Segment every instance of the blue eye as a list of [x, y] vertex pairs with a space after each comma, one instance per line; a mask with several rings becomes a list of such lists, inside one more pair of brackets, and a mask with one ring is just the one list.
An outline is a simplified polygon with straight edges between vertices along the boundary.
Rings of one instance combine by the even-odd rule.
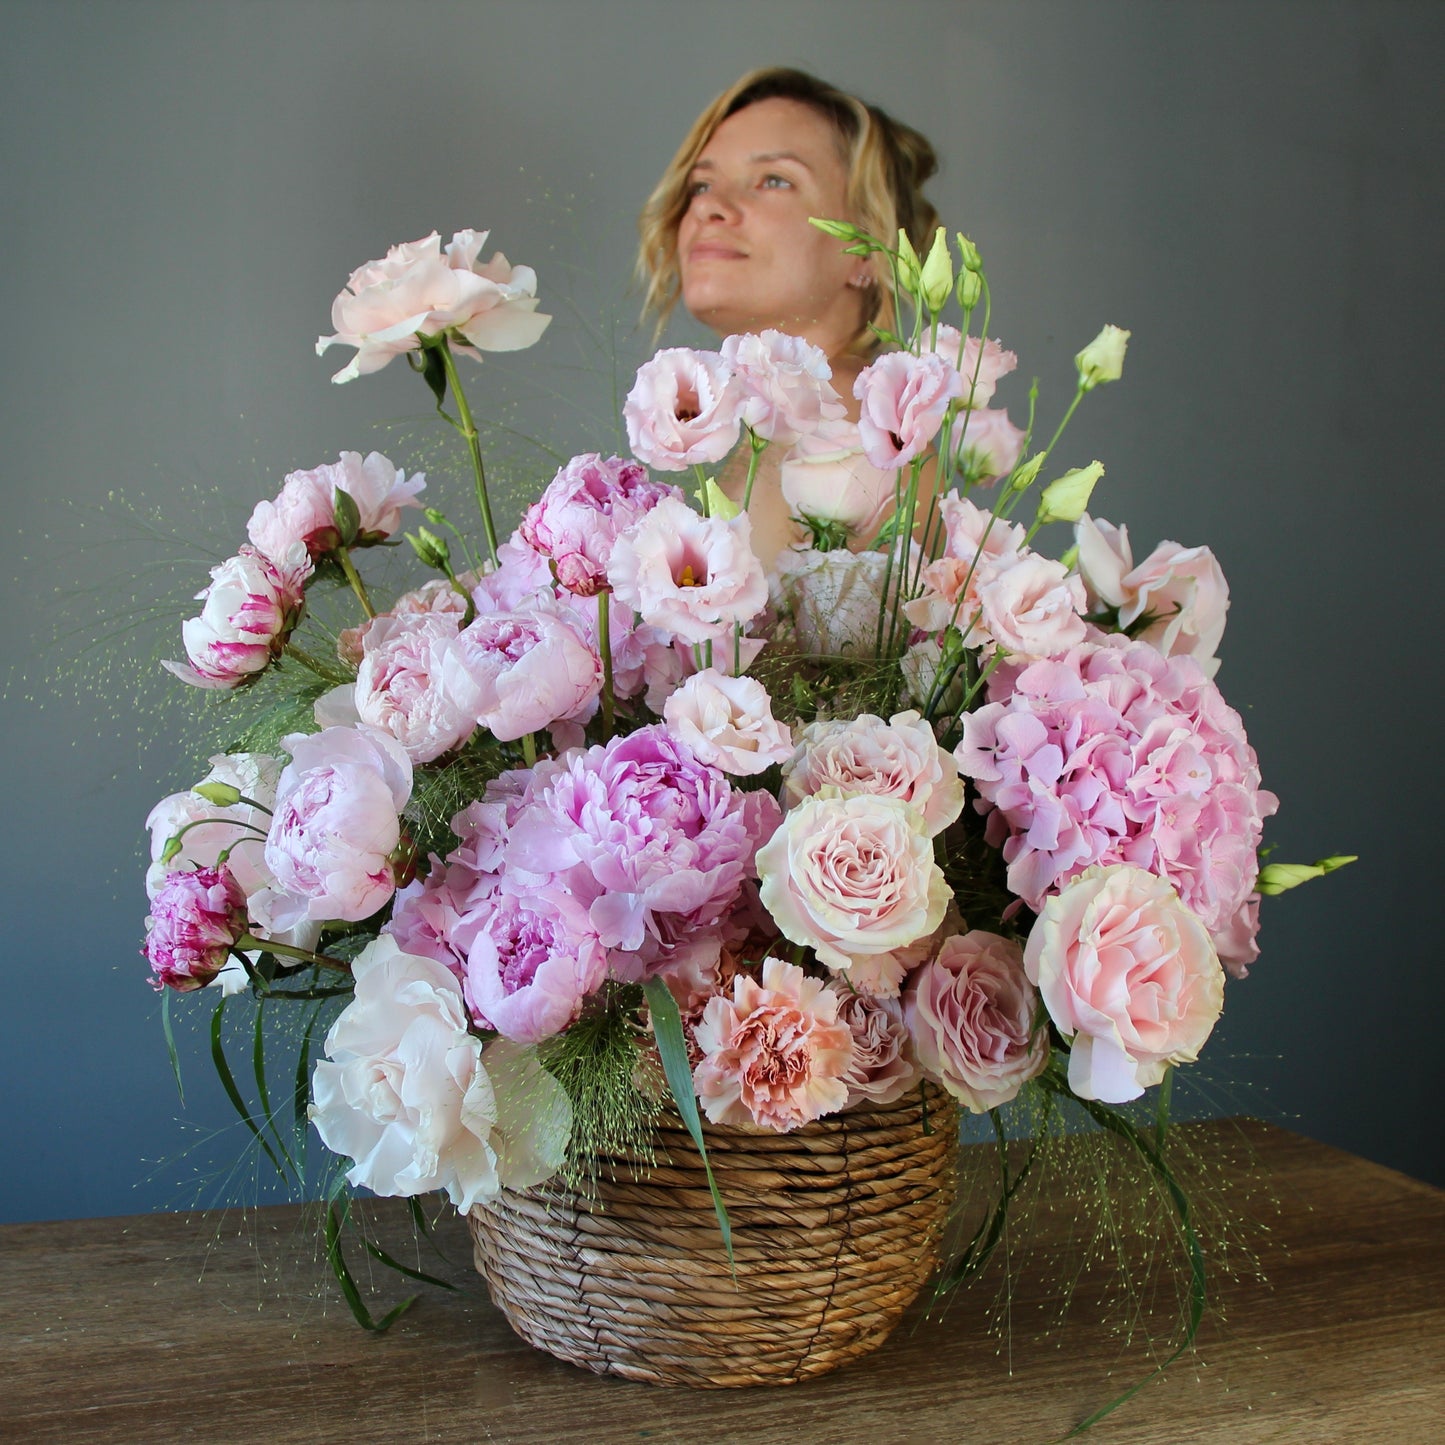
[[763, 182], [764, 188], [790, 188], [792, 184], [787, 178], [777, 175], [769, 175], [764, 178]]

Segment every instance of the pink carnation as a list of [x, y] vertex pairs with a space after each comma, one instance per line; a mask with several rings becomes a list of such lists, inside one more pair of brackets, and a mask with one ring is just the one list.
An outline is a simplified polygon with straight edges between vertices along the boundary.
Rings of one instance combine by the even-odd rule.
[[858, 426], [863, 448], [870, 461], [879, 468], [902, 467], [921, 453], [938, 433], [950, 402], [963, 395], [963, 380], [954, 368], [937, 355], [915, 356], [907, 352], [886, 353], [860, 372], [853, 393], [863, 404]]
[[188, 992], [210, 983], [230, 960], [230, 952], [247, 931], [246, 896], [229, 870], [224, 866], [172, 872], [152, 899], [147, 936], [143, 952], [151, 964], [154, 985]]
[[744, 395], [729, 366], [718, 354], [675, 347], [659, 351], [639, 369], [623, 408], [630, 448], [643, 463], [663, 471], [682, 471], [693, 465], [715, 463], [726, 457], [738, 440], [741, 428], [740, 408]]

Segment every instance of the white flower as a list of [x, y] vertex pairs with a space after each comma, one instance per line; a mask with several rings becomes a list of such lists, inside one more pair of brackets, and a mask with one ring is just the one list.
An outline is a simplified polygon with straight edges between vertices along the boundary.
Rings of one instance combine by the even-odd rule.
[[1120, 379], [1127, 345], [1131, 332], [1112, 325], [1105, 325], [1097, 337], [1075, 357], [1082, 389], [1089, 391], [1101, 383]]

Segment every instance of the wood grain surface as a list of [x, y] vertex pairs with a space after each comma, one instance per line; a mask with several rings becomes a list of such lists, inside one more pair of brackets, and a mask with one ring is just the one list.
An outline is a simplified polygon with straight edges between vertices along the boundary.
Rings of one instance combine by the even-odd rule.
[[[438, 1230], [453, 1265], [410, 1251], [411, 1225], [393, 1200], [374, 1206], [375, 1233], [389, 1249], [468, 1288], [454, 1295], [430, 1288], [386, 1336], [369, 1336], [354, 1324], [320, 1255], [314, 1224], [297, 1208], [12, 1225], [0, 1229], [0, 1438], [61, 1441], [206, 1441], [787, 1442], [1041, 1442], [1055, 1439], [1150, 1370], [1148, 1341], [1120, 1327], [1151, 1302], [1143, 1264], [1132, 1275], [1140, 1296], [1120, 1302], [1117, 1273], [1088, 1265], [1097, 1250], [1061, 1182], [1043, 1183], [1032, 1217], [1039, 1250], [1010, 1246], [1012, 1270], [999, 1266], [953, 1299], [940, 1319], [912, 1312], [882, 1350], [823, 1378], [788, 1387], [702, 1393], [595, 1377], [534, 1351], [513, 1336], [471, 1275], [466, 1230], [451, 1217]], [[1230, 1245], [1196, 1349], [1089, 1433], [1098, 1442], [1380, 1441], [1408, 1445], [1445, 1441], [1445, 1193], [1334, 1149], [1250, 1120], [1187, 1126], [1189, 1150], [1223, 1177], [1260, 1167], [1268, 1184], [1252, 1191], [1259, 1270], [1227, 1277], [1240, 1240]], [[356, 1262], [380, 1306], [402, 1297], [395, 1274]], [[1156, 1345], [1165, 1347], [1175, 1312], [1170, 1284], [1155, 1302]], [[1064, 1328], [1051, 1328], [1063, 1288], [1073, 1293]]]

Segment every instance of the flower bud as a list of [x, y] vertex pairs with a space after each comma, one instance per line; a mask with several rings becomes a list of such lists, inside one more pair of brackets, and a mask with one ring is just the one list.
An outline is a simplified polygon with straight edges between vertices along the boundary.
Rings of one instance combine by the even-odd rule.
[[919, 259], [906, 232], [900, 228], [898, 235], [898, 267], [899, 281], [902, 288], [913, 294], [917, 294], [919, 288], [920, 272]]
[[936, 230], [931, 248], [921, 270], [920, 277], [921, 289], [924, 302], [930, 312], [935, 315], [943, 309], [953, 288], [953, 268], [944, 228], [940, 226]]
[[1338, 855], [1322, 859], [1311, 865], [1275, 863], [1268, 864], [1259, 870], [1256, 885], [1257, 891], [1264, 896], [1275, 896], [1311, 880], [1322, 876], [1356, 860], [1356, 855]]
[[1092, 490], [1104, 472], [1104, 466], [1096, 460], [1083, 468], [1072, 469], [1049, 484], [1040, 497], [1037, 519], [1040, 523], [1061, 521], [1070, 522], [1078, 521], [1088, 507]]
[[1023, 462], [1015, 469], [1010, 485], [1011, 490], [1020, 493], [1027, 490], [1037, 478], [1043, 462], [1047, 455], [1047, 451], [1041, 451]]
[[741, 507], [725, 495], [714, 479], [710, 477], [705, 480], [702, 487], [697, 494], [705, 509], [705, 514], [710, 518], [729, 521], [741, 514]]
[[982, 270], [982, 264], [980, 254], [972, 241], [961, 233], [955, 233], [956, 242], [960, 253], [961, 263], [965, 270], [971, 272], [978, 272]]
[[809, 217], [809, 223], [825, 234], [840, 239], [852, 241], [860, 238], [863, 234], [857, 227], [849, 223], [825, 218]]
[[242, 795], [239, 789], [232, 785], [217, 781], [196, 784], [191, 791], [218, 807], [230, 807], [242, 801]]
[[1110, 325], [1105, 325], [1097, 337], [1076, 356], [1080, 387], [1085, 391], [1090, 391], [1098, 384], [1120, 379], [1127, 344], [1132, 332]]
[[421, 561], [426, 565], [434, 569], [450, 575], [450, 562], [449, 547], [444, 539], [426, 527], [420, 527], [415, 534], [407, 533], [406, 537]]
[[982, 280], [979, 273], [965, 269], [959, 276], [956, 291], [957, 298], [960, 305], [966, 312], [972, 311], [979, 301], [982, 290]]
[[349, 547], [355, 542], [360, 530], [360, 513], [356, 502], [349, 492], [337, 485], [334, 490], [334, 515], [340, 546]]

